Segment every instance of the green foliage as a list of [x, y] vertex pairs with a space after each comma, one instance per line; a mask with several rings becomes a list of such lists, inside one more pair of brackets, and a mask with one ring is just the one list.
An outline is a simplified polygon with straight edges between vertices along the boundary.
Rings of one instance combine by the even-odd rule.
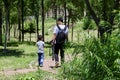
[[106, 43], [107, 44], [101, 44], [99, 40], [95, 38], [87, 39], [86, 40], [84, 44], [85, 45], [76, 45], [76, 46], [73, 53], [76, 55], [77, 55], [70, 63], [64, 64], [64, 65], [61, 70], [61, 76], [63, 79], [74, 80], [72, 79], [77, 80], [119, 80], [120, 78], [120, 49], [119, 51], [120, 47], [120, 43], [119, 38], [120, 40], [120, 35], [115, 36], [115, 35], [111, 37], [110, 37]]
[[28, 33], [26, 32], [31, 33], [35, 33], [35, 24], [33, 22], [29, 22], [25, 24], [24, 32], [25, 32]]
[[115, 10], [112, 12], [116, 13], [115, 20], [115, 22], [118, 28], [120, 29], [120, 10]]
[[96, 26], [94, 22], [90, 17], [87, 16], [83, 18], [83, 28], [84, 30], [91, 29], [96, 29]]
[[101, 20], [99, 24], [100, 27], [103, 28], [109, 28], [111, 26], [109, 22], [102, 20]]

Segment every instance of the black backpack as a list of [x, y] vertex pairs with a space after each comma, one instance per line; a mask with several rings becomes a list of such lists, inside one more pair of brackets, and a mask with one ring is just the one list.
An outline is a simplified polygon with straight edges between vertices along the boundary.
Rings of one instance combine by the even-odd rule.
[[66, 25], [64, 29], [61, 29], [57, 24], [58, 29], [59, 29], [58, 33], [56, 37], [56, 44], [64, 44], [66, 40], [66, 36], [67, 36], [65, 32], [66, 30]]

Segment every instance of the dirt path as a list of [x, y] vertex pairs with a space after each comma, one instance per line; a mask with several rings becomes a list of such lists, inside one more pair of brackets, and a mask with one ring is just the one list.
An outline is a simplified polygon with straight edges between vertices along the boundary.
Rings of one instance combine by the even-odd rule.
[[[23, 69], [9, 70], [4, 70], [0, 72], [0, 74], [7, 76], [16, 75], [14, 74], [18, 74], [21, 73], [19, 74], [27, 73], [35, 71], [39, 70], [38, 69], [37, 65], [36, 60], [32, 61], [31, 61], [29, 65], [29, 69]], [[46, 58], [44, 61], [43, 67], [38, 68], [41, 69], [45, 71], [50, 72], [54, 74], [57, 74], [58, 69], [54, 68], [55, 62], [50, 59], [52, 58]], [[66, 61], [69, 61], [71, 57], [69, 56], [67, 56], [66, 59]]]

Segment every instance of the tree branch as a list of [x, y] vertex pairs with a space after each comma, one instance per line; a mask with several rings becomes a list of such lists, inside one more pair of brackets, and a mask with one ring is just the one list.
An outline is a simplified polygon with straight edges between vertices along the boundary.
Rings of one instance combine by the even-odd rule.
[[100, 21], [97, 17], [95, 13], [90, 4], [89, 0], [85, 0], [86, 5], [90, 13], [94, 20], [97, 26], [98, 24], [99, 26], [99, 21]]

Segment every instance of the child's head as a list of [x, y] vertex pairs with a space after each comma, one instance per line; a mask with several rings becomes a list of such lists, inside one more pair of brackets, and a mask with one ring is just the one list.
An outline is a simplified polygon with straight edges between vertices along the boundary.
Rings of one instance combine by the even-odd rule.
[[38, 35], [38, 41], [43, 40], [43, 39], [42, 35]]

